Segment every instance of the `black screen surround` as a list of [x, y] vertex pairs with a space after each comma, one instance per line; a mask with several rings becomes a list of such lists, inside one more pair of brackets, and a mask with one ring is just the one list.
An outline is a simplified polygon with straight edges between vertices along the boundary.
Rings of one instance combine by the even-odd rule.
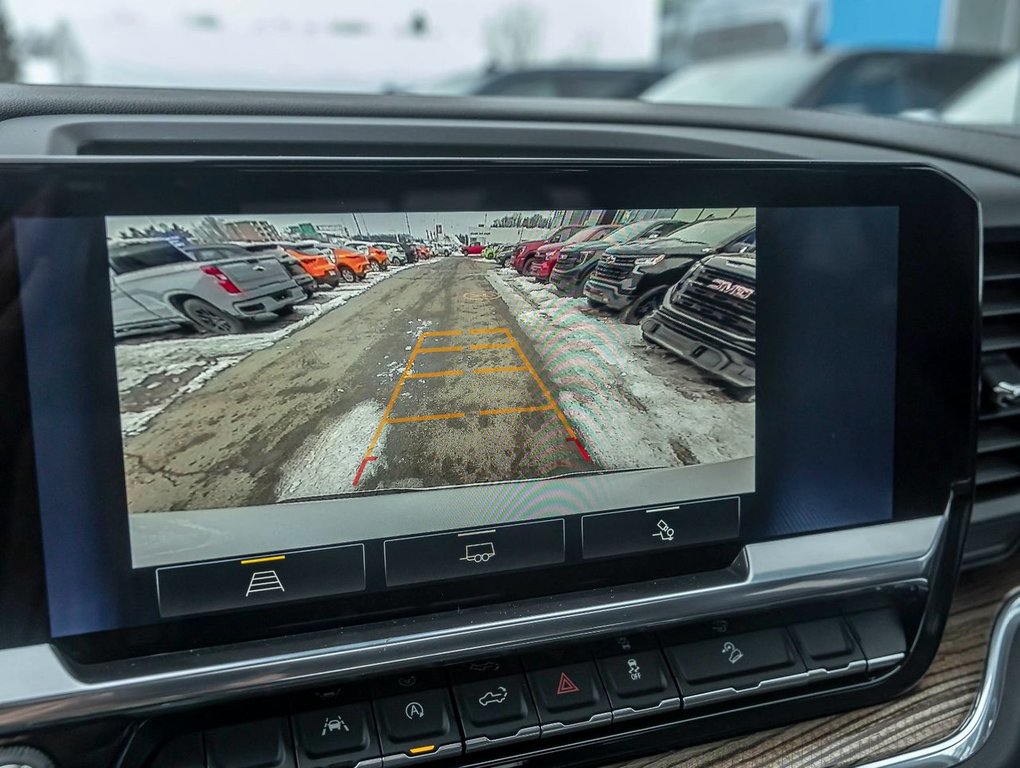
[[[598, 567], [580, 566], [554, 578], [559, 591], [725, 567], [745, 542], [812, 531], [941, 513], [948, 497], [948, 486], [922, 482], [924, 477], [967, 478], [968, 458], [936, 437], [954, 433], [966, 445], [971, 426], [955, 412], [932, 407], [938, 402], [957, 401], [972, 385], [961, 376], [934, 380], [931, 358], [898, 354], [907, 339], [914, 349], [956, 358], [964, 371], [971, 367], [967, 317], [974, 296], [954, 296], [944, 306], [945, 327], [918, 326], [924, 313], [914, 288], [944, 284], [945, 277], [971, 277], [962, 259], [935, 259], [931, 250], [965, 246], [974, 233], [963, 225], [973, 202], [953, 184], [930, 169], [844, 166], [777, 164], [527, 161], [358, 163], [74, 163], [12, 170], [11, 198], [43, 192], [46, 203], [18, 235], [17, 249], [48, 227], [69, 227], [88, 258], [102, 253], [102, 215], [218, 211], [406, 210], [426, 197], [449, 208], [478, 210], [505, 207], [646, 207], [695, 204], [755, 206], [759, 211], [759, 258], [807, 243], [816, 262], [786, 261], [787, 272], [762, 270], [760, 292], [776, 311], [759, 308], [761, 350], [756, 493], [741, 499], [740, 541], [695, 548], [681, 565], [673, 558], [620, 561]], [[120, 484], [99, 482], [91, 492], [74, 483], [92, 519], [90, 546], [105, 554], [90, 591], [100, 602], [80, 604], [85, 612], [107, 611], [125, 625], [150, 625], [78, 638], [68, 647], [105, 656], [129, 649], [231, 639], [332, 622], [344, 623], [423, 610], [409, 603], [422, 589], [388, 591], [384, 597], [291, 607], [268, 615], [161, 622], [151, 606], [151, 572], [131, 571]], [[541, 594], [551, 579], [539, 570], [524, 577], [494, 577], [480, 584], [438, 586], [428, 592], [431, 609]], [[85, 432], [46, 433], [35, 427], [35, 443], [61, 441], [65, 462], [107, 462], [104, 468], [78, 469], [94, 479], [117, 475], [119, 454], [103, 443], [104, 427], [98, 423]], [[115, 394], [99, 383], [112, 372], [108, 338], [77, 333], [63, 343], [82, 345], [96, 363], [96, 386], [79, 388], [80, 401], [62, 401], [61, 408], [97, 414], [116, 412]], [[872, 514], [883, 494], [863, 499], [852, 473], [883, 487], [890, 508], [880, 515]], [[889, 272], [851, 258], [865, 246], [895, 262]], [[958, 207], [955, 223], [926, 221], [923, 206]], [[874, 307], [864, 307], [844, 285], [870, 281]], [[884, 465], [878, 445], [884, 435], [895, 436]], [[824, 267], [847, 253], [852, 256], [842, 272]], [[790, 484], [812, 479], [818, 483], [810, 495]], [[818, 480], [835, 472], [845, 473], [843, 486]], [[826, 424], [840, 418], [847, 434], [835, 436]], [[83, 274], [86, 292], [106, 288]], [[41, 477], [39, 502], [45, 507], [48, 481]], [[874, 340], [890, 333], [895, 343], [883, 347]], [[143, 191], [130, 183], [142, 174], [148, 180]], [[292, 180], [285, 198], [279, 191], [281, 178]], [[907, 439], [922, 451], [900, 450]], [[831, 324], [809, 322], [823, 312]], [[4, 214], [18, 216], [12, 201]], [[860, 518], [845, 513], [856, 504]], [[99, 492], [111, 497], [97, 504]]]

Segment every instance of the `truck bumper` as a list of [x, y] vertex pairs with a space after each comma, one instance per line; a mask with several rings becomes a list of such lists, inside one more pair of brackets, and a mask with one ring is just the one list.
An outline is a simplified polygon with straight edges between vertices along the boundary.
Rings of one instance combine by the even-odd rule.
[[658, 310], [641, 323], [642, 336], [647, 340], [675, 354], [682, 359], [738, 387], [747, 388], [755, 386], [755, 361], [741, 351], [693, 333], [676, 320]]
[[612, 283], [593, 277], [585, 284], [584, 295], [592, 301], [615, 310], [623, 310], [632, 303], [634, 298], [634, 293], [625, 291], [620, 285]]
[[256, 295], [247, 296], [233, 305], [234, 313], [238, 316], [249, 317], [278, 310], [302, 301], [306, 298], [305, 289], [289, 280], [289, 285], [285, 284], [278, 287], [272, 286], [261, 291]]

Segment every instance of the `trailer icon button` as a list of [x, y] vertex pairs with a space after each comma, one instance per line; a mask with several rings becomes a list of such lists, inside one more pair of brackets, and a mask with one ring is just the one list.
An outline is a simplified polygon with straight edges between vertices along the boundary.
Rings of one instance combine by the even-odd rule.
[[547, 566], [565, 562], [565, 525], [562, 519], [554, 518], [523, 523], [512, 523], [490, 528], [452, 531], [386, 540], [384, 544], [386, 583], [390, 587], [451, 579], [473, 579], [482, 575]]
[[493, 558], [496, 554], [493, 542], [485, 542], [483, 543], [469, 544], [465, 546], [464, 556], [460, 559], [464, 561], [476, 563], [483, 563]]

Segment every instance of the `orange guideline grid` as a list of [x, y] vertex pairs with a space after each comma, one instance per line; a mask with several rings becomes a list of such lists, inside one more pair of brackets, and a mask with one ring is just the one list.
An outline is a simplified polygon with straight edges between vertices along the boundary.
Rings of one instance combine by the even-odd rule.
[[[373, 453], [386, 425], [463, 418], [468, 414], [464, 412], [456, 412], [405, 417], [391, 417], [390, 414], [406, 380], [438, 377], [511, 372], [529, 372], [546, 399], [543, 405], [480, 410], [477, 415], [487, 416], [551, 411], [555, 413], [567, 433], [566, 441], [574, 444], [584, 461], [591, 462], [590, 457], [549, 390], [510, 331], [505, 327], [471, 329], [467, 330], [427, 331], [420, 335], [396, 384], [377, 427], [354, 477], [353, 485], [357, 486], [369, 462], [377, 460]], [[521, 361], [522, 365], [479, 368], [468, 371], [461, 369], [452, 369], [434, 372], [412, 373], [414, 363], [419, 354], [454, 353], [463, 352], [466, 348], [472, 350], [513, 349]], [[492, 343], [471, 343], [467, 345], [453, 345], [422, 348], [425, 338], [488, 335], [502, 334], [507, 341]]]

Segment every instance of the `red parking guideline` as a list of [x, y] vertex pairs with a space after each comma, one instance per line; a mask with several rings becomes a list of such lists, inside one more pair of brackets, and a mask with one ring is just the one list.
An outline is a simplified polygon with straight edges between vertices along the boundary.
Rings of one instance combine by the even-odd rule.
[[370, 456], [365, 456], [362, 460], [354, 477], [352, 485], [357, 486], [364, 471], [367, 465], [371, 461], [375, 461], [378, 457]]

